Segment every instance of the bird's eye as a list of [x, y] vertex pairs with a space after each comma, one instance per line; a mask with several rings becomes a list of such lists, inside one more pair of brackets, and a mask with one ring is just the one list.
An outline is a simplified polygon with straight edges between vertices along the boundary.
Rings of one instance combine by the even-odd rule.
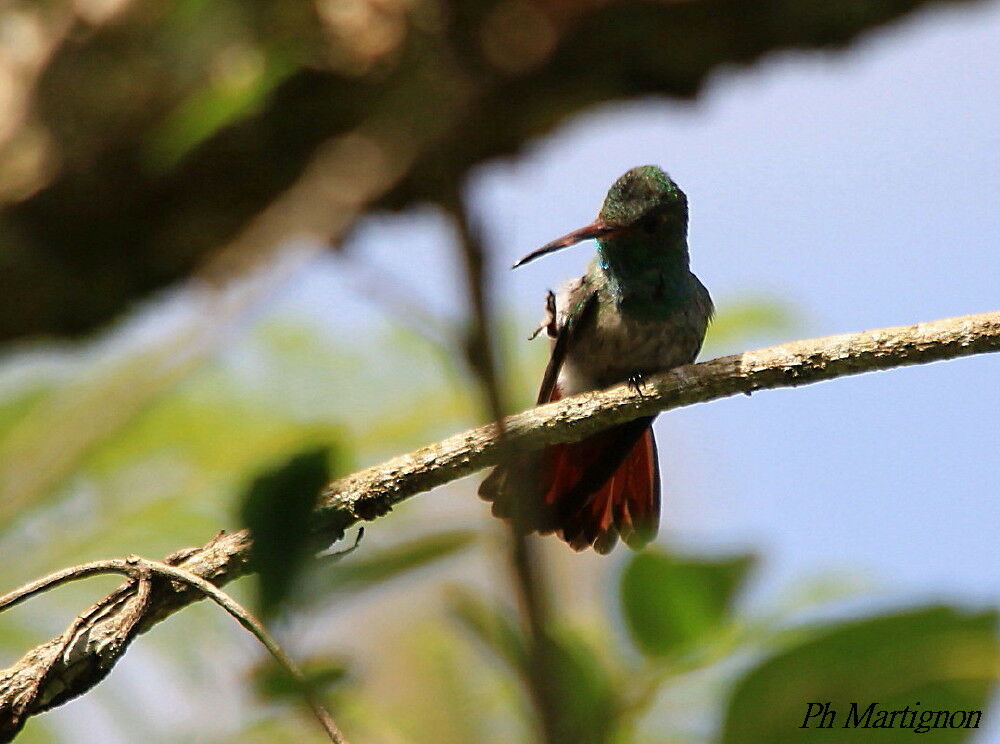
[[659, 215], [649, 215], [643, 218], [639, 223], [639, 227], [647, 233], [652, 234], [655, 232], [660, 221]]

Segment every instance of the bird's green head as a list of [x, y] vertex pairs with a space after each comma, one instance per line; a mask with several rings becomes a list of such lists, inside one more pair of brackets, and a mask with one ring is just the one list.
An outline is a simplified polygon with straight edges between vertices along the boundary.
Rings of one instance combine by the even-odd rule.
[[598, 218], [599, 222], [622, 229], [633, 229], [648, 233], [654, 233], [661, 224], [668, 222], [686, 227], [687, 217], [687, 200], [685, 195], [667, 173], [657, 166], [647, 165], [631, 169], [617, 179], [608, 192]]
[[598, 239], [603, 249], [613, 251], [616, 244], [623, 246], [645, 243], [655, 246], [686, 245], [688, 210], [686, 196], [668, 175], [658, 166], [647, 165], [632, 168], [616, 180], [609, 190], [597, 219], [593, 222], [545, 245], [522, 258], [514, 266], [519, 266], [538, 257], [590, 238]]

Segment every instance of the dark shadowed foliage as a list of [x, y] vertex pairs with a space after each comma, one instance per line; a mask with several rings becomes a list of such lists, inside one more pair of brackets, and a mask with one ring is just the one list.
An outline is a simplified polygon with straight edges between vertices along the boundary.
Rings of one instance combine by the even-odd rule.
[[[285, 238], [303, 233], [336, 242], [361, 213], [375, 207], [401, 208], [419, 200], [453, 205], [456, 191], [468, 169], [488, 158], [511, 154], [570, 115], [601, 102], [644, 95], [695, 96], [708, 75], [721, 65], [750, 63], [773, 49], [842, 47], [863, 32], [930, 4], [924, 0], [855, 0], [833, 3], [804, 0], [706, 0], [645, 2], [550, 0], [389, 0], [340, 12], [336, 3], [278, 0], [159, 3], [141, 0], [105, 20], [76, 16], [71, 3], [47, 3], [41, 14], [45, 50], [36, 61], [37, 80], [26, 74], [25, 107], [12, 134], [0, 146], [0, 339], [86, 332], [116, 316], [133, 301], [196, 272], [217, 279], [246, 267]], [[254, 221], [268, 204], [277, 208]]]

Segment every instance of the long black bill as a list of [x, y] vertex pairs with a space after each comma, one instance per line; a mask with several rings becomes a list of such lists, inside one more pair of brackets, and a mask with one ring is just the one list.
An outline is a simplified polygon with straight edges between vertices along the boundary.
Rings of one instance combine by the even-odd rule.
[[619, 229], [600, 221], [595, 222], [573, 231], [534, 250], [517, 261], [511, 268], [517, 268], [535, 259], [547, 254], [570, 246], [585, 240], [600, 237]]

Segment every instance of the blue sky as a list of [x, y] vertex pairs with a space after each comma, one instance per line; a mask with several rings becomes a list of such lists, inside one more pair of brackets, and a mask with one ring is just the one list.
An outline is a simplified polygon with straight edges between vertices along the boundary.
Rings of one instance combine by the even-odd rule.
[[[721, 306], [748, 296], [772, 296], [791, 306], [799, 326], [787, 335], [754, 340], [755, 344], [910, 323], [1000, 308], [1000, 3], [928, 11], [867, 36], [845, 53], [794, 52], [774, 55], [752, 67], [718, 72], [694, 104], [654, 99], [598, 108], [568, 122], [514, 159], [483, 165], [469, 180], [472, 202], [489, 238], [492, 288], [498, 309], [517, 312], [528, 324], [540, 316], [545, 290], [581, 273], [594, 247], [584, 244], [511, 272], [506, 269], [518, 256], [592, 219], [613, 179], [635, 164], [656, 163], [666, 168], [689, 195], [692, 266]], [[754, 550], [764, 559], [753, 601], [763, 605], [799, 580], [830, 574], [867, 576], [877, 589], [856, 599], [852, 609], [944, 599], [985, 607], [1000, 606], [1000, 561], [996, 538], [1000, 517], [1000, 355], [989, 355], [729, 399], [669, 413], [656, 422], [665, 488], [661, 540], [695, 550]], [[349, 250], [371, 267], [383, 266], [432, 312], [461, 318], [465, 313], [450, 227], [431, 209], [417, 209], [405, 214], [370, 218], [354, 233]], [[371, 331], [374, 307], [364, 302], [339, 261], [325, 258], [303, 269], [264, 313], [296, 313], [327, 327], [341, 342]], [[979, 741], [1000, 744], [1000, 724], [993, 724]], [[161, 304], [154, 327], [166, 324]]]
[[[593, 245], [567, 250], [513, 273], [505, 269], [519, 255], [593, 218], [611, 181], [634, 164], [657, 163], [666, 168], [689, 195], [692, 266], [721, 306], [745, 296], [766, 295], [788, 302], [800, 321], [792, 337], [820, 336], [1000, 309], [1000, 4], [930, 11], [869, 35], [846, 53], [793, 52], [773, 55], [756, 66], [720, 71], [695, 104], [653, 99], [597, 109], [568, 122], [515, 159], [484, 165], [470, 179], [471, 199], [487, 233], [496, 303], [534, 321], [546, 289], [582, 272]], [[843, 379], [799, 389], [766, 392], [672, 412], [657, 421], [665, 494], [661, 539], [697, 550], [751, 549], [763, 555], [757, 597], [772, 597], [801, 579], [823, 575], [864, 576], [877, 590], [856, 600], [853, 609], [945, 599], [991, 608], [1000, 604], [1000, 566], [996, 535], [1000, 519], [1000, 354]], [[464, 311], [450, 229], [437, 213], [418, 209], [404, 215], [371, 218], [356, 232], [349, 249], [371, 266], [383, 266], [436, 313], [460, 317]], [[334, 264], [289, 289], [281, 304], [316, 317], [353, 318], [335, 327], [364, 329], [373, 309], [351, 293], [330, 291], [344, 280]], [[980, 741], [1000, 743], [1000, 726], [993, 725]]]
[[[490, 241], [496, 303], [528, 309], [527, 318], [540, 314], [544, 290], [581, 272], [593, 248], [583, 244], [512, 273], [504, 268], [524, 252], [593, 218], [612, 179], [633, 165], [650, 162], [666, 167], [691, 200], [691, 264], [721, 305], [746, 295], [767, 294], [789, 303], [799, 318], [798, 338], [909, 323], [1000, 308], [1000, 90], [995, 73], [1000, 67], [1000, 5], [927, 12], [868, 36], [848, 53], [797, 52], [774, 55], [752, 69], [732, 68], [717, 75], [696, 104], [653, 100], [601, 108], [573, 120], [514, 160], [490, 164], [477, 171], [469, 185]], [[870, 572], [903, 596], [959, 596], [996, 604], [1000, 599], [995, 528], [999, 523], [1000, 357], [993, 355], [844, 379], [805, 388], [761, 393], [670, 413], [658, 422], [666, 492], [665, 537], [694, 545], [754, 546], [767, 556], [766, 582], [776, 582], [834, 568]], [[460, 314], [462, 305], [447, 226], [433, 212], [419, 211], [400, 217], [375, 218], [359, 231], [350, 247], [367, 261], [391, 267], [437, 313]], [[315, 275], [316, 292], [296, 290], [294, 304], [313, 308], [325, 278]]]
[[[797, 337], [825, 335], [1000, 309], [1000, 11], [999, 4], [926, 12], [864, 38], [847, 53], [794, 52], [774, 55], [752, 68], [730, 68], [716, 75], [697, 103], [649, 100], [597, 109], [569, 122], [516, 159], [485, 165], [474, 174], [469, 188], [490, 242], [495, 297], [501, 307], [529, 308], [535, 318], [545, 289], [581, 272], [593, 248], [585, 244], [511, 273], [504, 268], [525, 252], [592, 219], [613, 179], [634, 164], [660, 163], [687, 192], [691, 206], [691, 264], [721, 305], [747, 295], [767, 294], [789, 303], [799, 318]], [[882, 590], [860, 606], [944, 598], [995, 607], [1000, 601], [1000, 570], [996, 534], [1000, 519], [1000, 356], [993, 355], [844, 379], [805, 388], [761, 393], [669, 413], [657, 422], [665, 489], [662, 539], [699, 549], [751, 548], [764, 555], [759, 591], [776, 590], [804, 577], [834, 572], [866, 575]], [[405, 273], [406, 285], [438, 313], [458, 315], [462, 307], [447, 224], [431, 211], [371, 220], [357, 232], [350, 248], [366, 260]], [[325, 280], [314, 274], [317, 292], [297, 290], [291, 304], [316, 310]], [[1000, 743], [1000, 726], [981, 740]]]

